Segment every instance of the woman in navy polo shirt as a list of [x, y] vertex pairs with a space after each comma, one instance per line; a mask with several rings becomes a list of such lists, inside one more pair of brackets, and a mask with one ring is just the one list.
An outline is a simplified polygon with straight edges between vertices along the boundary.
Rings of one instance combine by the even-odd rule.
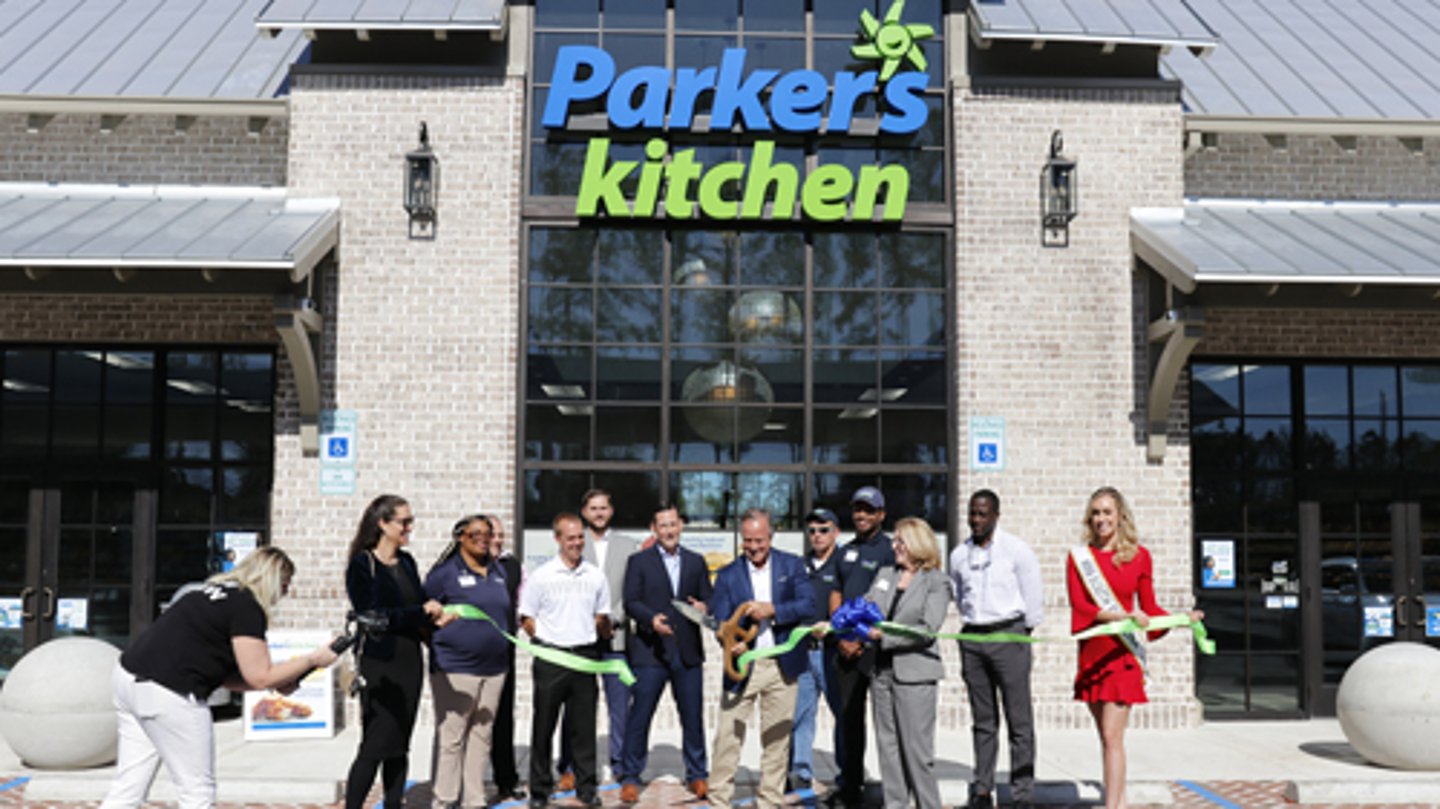
[[509, 620], [510, 600], [502, 567], [492, 555], [492, 527], [486, 515], [476, 514], [460, 519], [452, 530], [453, 540], [428, 573], [425, 583], [426, 597], [445, 605], [462, 604], [478, 607], [495, 621], [471, 620], [455, 621], [436, 631], [432, 639], [431, 686], [436, 715], [437, 753], [433, 790], [436, 806], [485, 807], [484, 779], [498, 703], [509, 668], [509, 644], [495, 625], [512, 632]]

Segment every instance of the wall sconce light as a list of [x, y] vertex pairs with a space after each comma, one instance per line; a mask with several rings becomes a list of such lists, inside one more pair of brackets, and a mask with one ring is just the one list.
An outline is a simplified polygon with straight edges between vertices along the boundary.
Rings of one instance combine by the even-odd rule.
[[427, 124], [421, 121], [419, 132], [420, 148], [406, 153], [404, 206], [410, 217], [410, 238], [433, 237], [436, 218], [436, 207], [439, 185], [439, 167], [438, 160], [430, 148]]
[[1069, 242], [1069, 223], [1077, 215], [1078, 181], [1076, 174], [1076, 161], [1064, 157], [1061, 153], [1064, 147], [1061, 130], [1055, 130], [1051, 135], [1050, 152], [1040, 179], [1040, 190], [1042, 221], [1042, 242], [1044, 246], [1065, 247]]

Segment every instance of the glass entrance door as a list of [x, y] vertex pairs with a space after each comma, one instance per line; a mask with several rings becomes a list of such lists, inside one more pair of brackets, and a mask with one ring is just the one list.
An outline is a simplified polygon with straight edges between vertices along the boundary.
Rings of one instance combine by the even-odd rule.
[[25, 652], [52, 638], [74, 635], [93, 636], [121, 647], [149, 621], [146, 596], [137, 601], [135, 595], [151, 585], [135, 575], [137, 517], [147, 514], [151, 494], [138, 491], [133, 480], [82, 475], [64, 475], [50, 481], [18, 476], [0, 478], [0, 648], [0, 677], [4, 677]]
[[35, 619], [40, 596], [37, 586], [37, 573], [30, 568], [38, 565], [38, 530], [32, 523], [32, 516], [41, 513], [38, 504], [32, 505], [32, 486], [29, 478], [18, 476], [0, 477], [0, 681], [9, 676], [9, 671], [26, 650], [38, 643], [38, 623]]
[[1399, 500], [1392, 502], [1363, 497], [1348, 504], [1306, 502], [1301, 504], [1302, 547], [1307, 550], [1306, 631], [1308, 648], [1314, 650], [1307, 662], [1307, 688], [1313, 715], [1334, 716], [1338, 689], [1348, 667], [1361, 655], [1381, 645], [1398, 641], [1423, 642], [1440, 648], [1440, 513], [1421, 502]]

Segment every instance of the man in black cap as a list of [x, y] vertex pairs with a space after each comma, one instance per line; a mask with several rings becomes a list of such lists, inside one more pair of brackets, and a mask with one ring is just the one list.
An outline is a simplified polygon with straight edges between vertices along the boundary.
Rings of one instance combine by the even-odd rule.
[[[865, 786], [864, 767], [867, 702], [876, 657], [875, 648], [859, 641], [837, 640], [833, 671], [840, 708], [839, 731], [845, 741], [842, 749], [837, 789], [827, 797], [827, 803], [855, 807], [862, 805]], [[885, 499], [880, 490], [872, 486], [863, 486], [852, 495], [851, 514], [856, 536], [838, 551], [835, 585], [830, 597], [830, 614], [842, 604], [866, 595], [878, 570], [896, 563], [891, 536], [882, 529], [885, 516]]]
[[[834, 748], [838, 757], [843, 747], [838, 719], [838, 700], [833, 685], [833, 676], [827, 676], [826, 667], [834, 655], [834, 642], [827, 637], [824, 642], [812, 638], [809, 642], [809, 669], [801, 675], [794, 721], [794, 734], [790, 757], [790, 791], [811, 788], [814, 779], [813, 762], [813, 745], [821, 693], [836, 719]], [[805, 517], [807, 544], [805, 556], [805, 568], [815, 595], [815, 616], [828, 616], [830, 595], [835, 586], [837, 556], [835, 552], [839, 536], [838, 518], [830, 509], [816, 508]]]

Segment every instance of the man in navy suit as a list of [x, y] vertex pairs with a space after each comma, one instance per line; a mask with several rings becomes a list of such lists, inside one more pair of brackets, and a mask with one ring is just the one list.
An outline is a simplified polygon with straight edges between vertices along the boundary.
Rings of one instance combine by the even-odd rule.
[[655, 508], [650, 529], [657, 542], [652, 546], [630, 556], [624, 575], [624, 611], [635, 624], [627, 645], [628, 660], [637, 679], [627, 724], [621, 773], [621, 801], [628, 804], [639, 800], [641, 778], [647, 762], [651, 721], [667, 681], [679, 712], [683, 736], [683, 755], [687, 785], [697, 798], [706, 798], [708, 770], [704, 739], [702, 694], [704, 653], [698, 625], [680, 615], [671, 600], [687, 601], [702, 612], [713, 591], [704, 557], [679, 545], [684, 522], [675, 505], [664, 503]]
[[[708, 796], [711, 807], [729, 809], [734, 791], [734, 780], [752, 707], [759, 704], [762, 757], [757, 803], [761, 809], [783, 806], [798, 679], [808, 666], [807, 648], [803, 644], [777, 658], [762, 658], [751, 663], [744, 682], [736, 683], [725, 677], [714, 747], [714, 782]], [[763, 509], [750, 509], [741, 514], [742, 557], [719, 571], [710, 605], [712, 614], [724, 620], [745, 604], [746, 625], [759, 627], [750, 644], [737, 644], [730, 652], [738, 655], [748, 648], [763, 649], [784, 643], [794, 627], [814, 621], [814, 595], [801, 557], [771, 549], [773, 531], [771, 515]]]

